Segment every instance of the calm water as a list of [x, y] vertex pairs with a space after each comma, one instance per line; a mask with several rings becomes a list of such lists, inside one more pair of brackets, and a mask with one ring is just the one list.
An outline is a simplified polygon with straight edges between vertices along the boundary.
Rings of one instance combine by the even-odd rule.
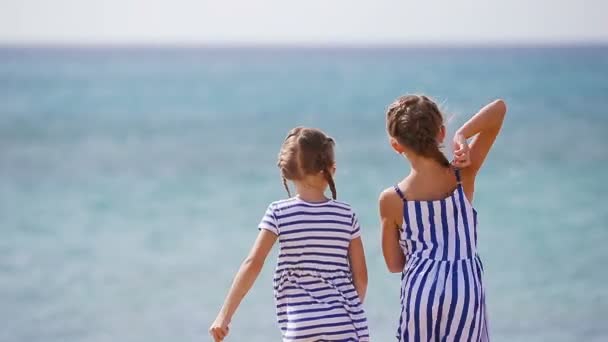
[[[0, 49], [0, 341], [205, 341], [207, 329], [223, 300], [233, 275], [257, 234], [256, 226], [268, 203], [285, 196], [275, 165], [276, 153], [288, 129], [299, 124], [321, 127], [337, 139], [338, 197], [352, 204], [360, 216], [370, 275], [367, 305], [373, 341], [392, 341], [399, 313], [399, 276], [386, 272], [380, 250], [377, 211], [377, 194], [409, 172], [406, 163], [390, 151], [384, 131], [384, 109], [391, 100], [406, 92], [425, 92], [437, 98], [447, 112], [451, 132], [486, 102], [501, 96], [510, 107], [503, 132], [478, 179], [475, 201], [480, 220], [480, 252], [485, 263], [490, 325], [494, 341], [608, 341], [608, 182], [608, 47], [551, 49], [137, 49]], [[274, 317], [271, 280], [276, 249], [233, 321], [231, 341], [265, 342], [280, 340]]]

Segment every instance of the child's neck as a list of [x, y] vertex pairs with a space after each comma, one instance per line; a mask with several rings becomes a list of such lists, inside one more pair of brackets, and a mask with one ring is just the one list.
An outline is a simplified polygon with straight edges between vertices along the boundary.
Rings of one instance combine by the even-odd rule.
[[420, 157], [409, 157], [408, 160], [410, 164], [411, 168], [410, 174], [442, 174], [449, 170], [449, 168], [441, 165], [436, 161], [430, 158]]
[[325, 187], [322, 188], [318, 186], [314, 186], [303, 183], [297, 182], [295, 185], [297, 193], [297, 197], [304, 201], [311, 202], [321, 202], [329, 200], [325, 195]]

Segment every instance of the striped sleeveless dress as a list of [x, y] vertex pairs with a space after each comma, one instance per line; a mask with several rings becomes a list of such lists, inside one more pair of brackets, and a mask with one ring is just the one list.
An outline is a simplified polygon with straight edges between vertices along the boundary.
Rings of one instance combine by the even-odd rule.
[[278, 324], [281, 330], [283, 341], [369, 341], [366, 316], [354, 286], [347, 254], [350, 241], [360, 236], [360, 228], [356, 215], [348, 204], [332, 200], [321, 202], [307, 202], [296, 197], [270, 204], [258, 227], [278, 235], [280, 249], [273, 282]]
[[401, 280], [401, 312], [397, 334], [398, 341], [489, 341], [488, 329], [483, 280], [483, 265], [477, 253], [477, 213], [465, 196], [460, 180], [459, 170], [455, 170], [458, 185], [449, 197], [434, 201], [408, 201], [398, 186], [393, 187], [403, 201], [403, 225], [400, 231], [400, 244], [406, 256], [406, 261]]

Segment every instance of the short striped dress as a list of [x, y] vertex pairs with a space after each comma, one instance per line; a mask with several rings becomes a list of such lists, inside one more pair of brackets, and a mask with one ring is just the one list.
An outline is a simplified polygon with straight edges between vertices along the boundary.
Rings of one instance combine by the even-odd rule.
[[477, 253], [477, 213], [465, 196], [460, 180], [459, 170], [454, 170], [459, 184], [449, 197], [434, 201], [413, 201], [407, 200], [398, 186], [393, 187], [403, 201], [403, 225], [400, 231], [400, 243], [406, 257], [406, 263], [402, 274], [401, 289], [401, 312], [397, 334], [398, 341], [489, 341], [482, 262]]
[[278, 236], [280, 249], [273, 282], [278, 324], [281, 330], [283, 341], [369, 341], [366, 316], [352, 281], [352, 276], [347, 254], [350, 241], [360, 236], [360, 229], [357, 217], [348, 204], [333, 200], [322, 202], [307, 202], [296, 197], [289, 199], [271, 203], [259, 225], [259, 229], [267, 229]]

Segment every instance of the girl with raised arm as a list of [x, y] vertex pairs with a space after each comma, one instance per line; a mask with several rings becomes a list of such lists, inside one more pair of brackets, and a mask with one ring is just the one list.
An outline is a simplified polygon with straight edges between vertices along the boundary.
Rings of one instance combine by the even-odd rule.
[[395, 151], [406, 158], [410, 165], [410, 172], [403, 180], [382, 192], [379, 201], [379, 205], [382, 228], [382, 249], [389, 272], [401, 272], [401, 307], [397, 335], [398, 341], [489, 341], [482, 262], [477, 252], [477, 213], [472, 204], [475, 186], [475, 178], [500, 130], [506, 111], [505, 103], [499, 99], [484, 107], [457, 131], [453, 139], [454, 159], [451, 164], [439, 149], [446, 133], [442, 115], [436, 104], [426, 96], [408, 95], [399, 98], [388, 107], [386, 121], [390, 144]]

